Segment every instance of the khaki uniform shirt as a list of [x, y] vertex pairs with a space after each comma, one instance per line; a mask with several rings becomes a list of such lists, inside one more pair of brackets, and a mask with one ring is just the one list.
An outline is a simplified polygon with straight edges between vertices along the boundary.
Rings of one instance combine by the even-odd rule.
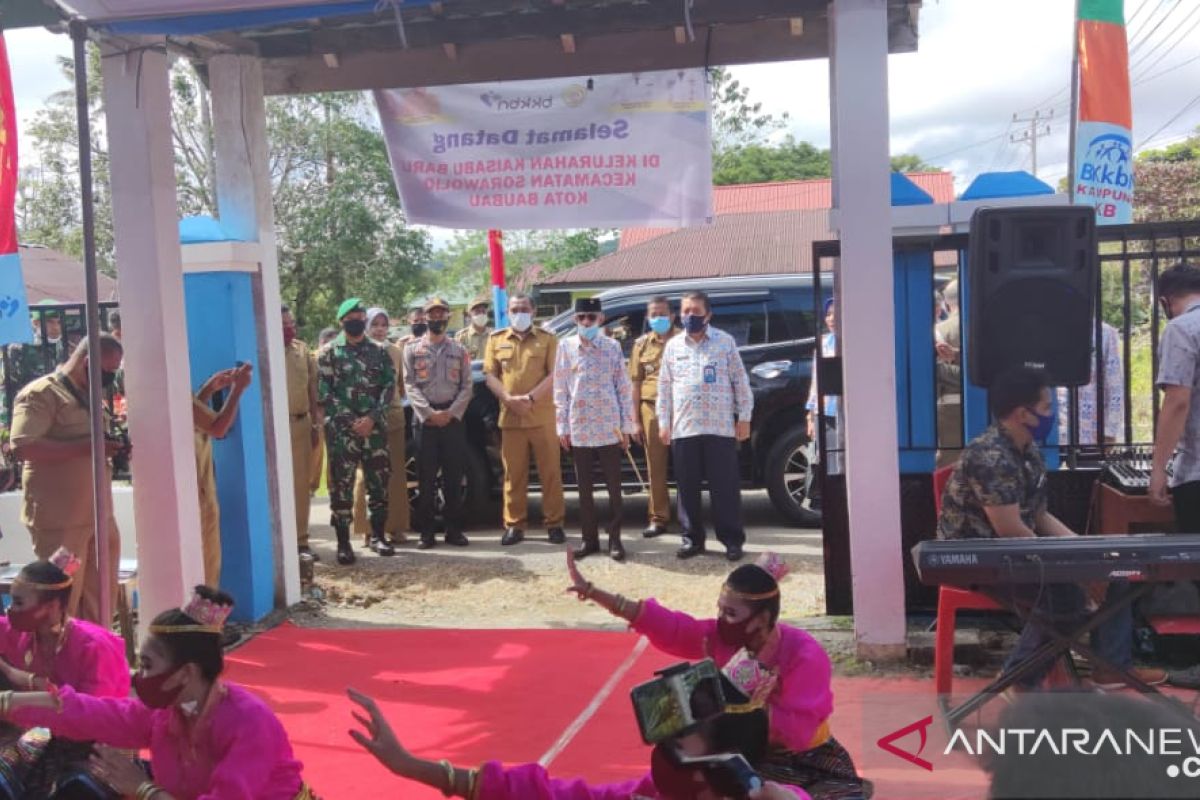
[[471, 360], [478, 360], [483, 358], [485, 354], [487, 341], [493, 330], [490, 326], [479, 332], [473, 325], [469, 325], [456, 333], [454, 339], [466, 349]]
[[290, 416], [295, 417], [310, 413], [310, 387], [316, 387], [316, 363], [304, 341], [296, 339], [285, 350], [285, 366], [289, 411]]
[[[24, 501], [21, 521], [28, 527], [46, 530], [86, 527], [94, 525], [92, 490], [92, 464], [90, 452], [84, 451], [80, 456], [52, 463], [37, 463], [26, 459], [23, 469]], [[17, 447], [43, 440], [66, 442], [87, 441], [91, 435], [90, 415], [86, 403], [86, 390], [74, 387], [60, 371], [31, 381], [16, 397], [11, 431], [12, 446]], [[105, 477], [111, 481], [111, 468]]]
[[[558, 343], [555, 335], [535, 326], [523, 337], [509, 327], [495, 332], [489, 336], [485, 353], [484, 372], [501, 380], [509, 394], [526, 395], [545, 379], [553, 375]], [[527, 415], [517, 415], [501, 404], [499, 422], [500, 428], [532, 428], [555, 424], [555, 409], [551, 391], [547, 392], [533, 404], [532, 412]]]
[[[194, 427], [194, 444], [199, 494], [202, 502], [206, 500], [216, 498], [215, 468], [213, 454], [212, 437], [198, 427]], [[193, 396], [193, 414], [209, 418], [210, 422], [216, 418], [217, 413], [209, 406]]]
[[653, 332], [640, 336], [635, 343], [628, 364], [629, 373], [631, 381], [636, 384], [640, 382], [640, 394], [639, 401], [656, 401], [658, 394], [658, 378], [665, 344], [676, 334], [674, 328], [665, 337]]
[[403, 368], [405, 346], [399, 343], [389, 343], [384, 346], [393, 363], [396, 378], [395, 391], [389, 408], [396, 409], [403, 409], [405, 393], [405, 378]]

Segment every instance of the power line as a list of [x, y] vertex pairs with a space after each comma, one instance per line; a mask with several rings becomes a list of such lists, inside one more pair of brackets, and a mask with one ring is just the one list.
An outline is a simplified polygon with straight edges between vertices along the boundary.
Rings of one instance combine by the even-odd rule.
[[[1046, 116], [1042, 116], [1036, 110], [1032, 116], [1019, 118], [1014, 113], [1013, 124], [1029, 122], [1029, 127], [1019, 135], [1014, 134], [1009, 138], [1012, 143], [1029, 143], [1032, 161], [1032, 172], [1036, 178], [1037, 172], [1037, 147], [1038, 139], [1051, 133], [1051, 129], [1048, 123], [1053, 116], [1052, 112]], [[1041, 123], [1047, 123], [1042, 128]]]
[[1008, 135], [1008, 128], [1002, 133], [969, 143], [955, 148], [937, 155], [928, 157], [929, 162], [939, 160], [947, 156], [1004, 138]]
[[1150, 136], [1143, 139], [1136, 149], [1141, 149], [1148, 142], [1152, 140], [1180, 118], [1189, 110], [1200, 102], [1200, 94], [1198, 94], [1173, 116]]
[[1125, 24], [1127, 29], [1134, 22], [1144, 9], [1150, 5], [1150, 0], [1143, 0], [1128, 19], [1127, 19]]
[[1181, 7], [1182, 3], [1177, 0], [1175, 5], [1168, 9], [1156, 25], [1137, 43], [1135, 43], [1130, 51], [1130, 56], [1146, 44], [1154, 34], [1171, 16], [1171, 15]]
[[1174, 65], [1148, 77], [1139, 78], [1134, 85], [1139, 85], [1155, 79], [1169, 73], [1195, 62], [1200, 59], [1200, 55], [1196, 55], [1184, 61]]
[[[1130, 72], [1144, 65], [1149, 58], [1164, 44], [1171, 39], [1175, 32], [1182, 29], [1200, 10], [1200, 3], [1193, 7], [1191, 11], [1179, 24], [1176, 29], [1165, 36], [1149, 51], [1141, 55], [1130, 67]], [[1187, 38], [1188, 34], [1200, 24], [1200, 20], [1182, 33], [1184, 34], [1178, 39], [1152, 63], [1146, 68], [1149, 69], [1155, 65]]]
[[1130, 50], [1132, 51], [1135, 42], [1149, 26], [1158, 12], [1167, 6], [1172, 0], [1161, 0], [1155, 8], [1142, 22], [1136, 31], [1129, 31], [1128, 40], [1131, 45]]

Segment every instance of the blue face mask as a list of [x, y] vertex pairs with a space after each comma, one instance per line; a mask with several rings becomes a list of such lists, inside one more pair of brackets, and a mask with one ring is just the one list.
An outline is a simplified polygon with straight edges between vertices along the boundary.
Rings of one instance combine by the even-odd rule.
[[1038, 422], [1035, 426], [1024, 425], [1036, 442], [1044, 442], [1050, 433], [1054, 423], [1055, 415], [1053, 408], [1050, 413], [1044, 416], [1038, 413], [1034, 408], [1026, 407], [1026, 409], [1037, 418]]
[[583, 326], [577, 326], [577, 331], [582, 340], [588, 341], [592, 341], [598, 336], [600, 329], [600, 325]]
[[671, 321], [669, 317], [651, 317], [648, 321], [648, 325], [653, 332], [657, 334], [662, 335], [669, 331], [671, 326]]
[[689, 333], [695, 334], [703, 332], [707, 326], [707, 321], [705, 316], [688, 314], [682, 317], [684, 329]]

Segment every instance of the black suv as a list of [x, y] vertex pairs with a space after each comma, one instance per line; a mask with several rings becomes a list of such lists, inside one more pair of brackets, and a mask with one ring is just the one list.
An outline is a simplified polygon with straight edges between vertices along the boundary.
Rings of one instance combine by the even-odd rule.
[[[609, 290], [599, 295], [604, 305], [606, 333], [620, 342], [627, 358], [637, 337], [645, 331], [645, 309], [649, 297], [667, 295], [676, 311], [683, 293], [696, 290], [707, 292], [712, 303], [713, 325], [734, 337], [748, 372], [755, 402], [750, 442], [739, 449], [744, 487], [767, 488], [774, 505], [790, 524], [815, 524], [817, 517], [803, 506], [808, 466], [805, 404], [807, 400], [818, 325], [813, 316], [813, 283], [809, 275], [792, 274], [647, 283]], [[474, 363], [475, 393], [465, 418], [471, 448], [465, 479], [466, 502], [470, 514], [481, 521], [494, 512], [490, 504], [502, 485], [497, 401], [484, 382], [481, 362]], [[638, 472], [626, 461], [624, 473], [626, 489], [640, 489], [638, 474], [647, 475], [642, 449], [635, 445], [631, 448]], [[574, 332], [573, 314], [566, 312], [542, 324], [561, 338]], [[565, 486], [575, 486], [574, 466], [569, 457], [564, 457], [562, 471]], [[415, 491], [415, 475], [410, 458], [410, 485]], [[826, 280], [822, 293], [829, 297], [832, 287]]]

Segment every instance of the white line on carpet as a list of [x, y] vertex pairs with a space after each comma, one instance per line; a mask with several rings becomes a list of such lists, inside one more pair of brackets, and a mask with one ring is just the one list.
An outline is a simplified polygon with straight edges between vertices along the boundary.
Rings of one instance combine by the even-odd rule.
[[625, 660], [614, 672], [593, 698], [589, 704], [564, 731], [553, 745], [539, 760], [539, 764], [547, 769], [552, 761], [557, 758], [595, 714], [612, 693], [625, 675], [633, 666], [646, 649], [649, 643], [645, 637], [640, 637]]

